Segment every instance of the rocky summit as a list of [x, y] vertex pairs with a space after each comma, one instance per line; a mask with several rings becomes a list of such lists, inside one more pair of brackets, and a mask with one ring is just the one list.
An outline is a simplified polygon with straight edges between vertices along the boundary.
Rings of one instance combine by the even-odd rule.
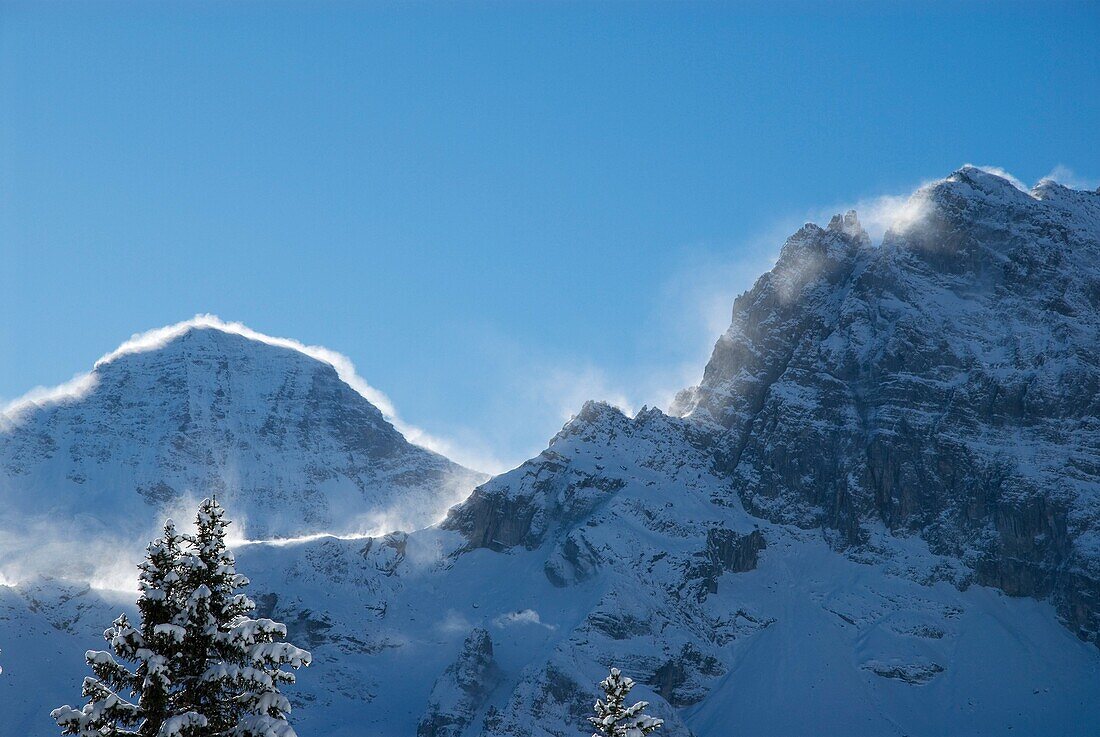
[[[539, 456], [479, 485], [438, 524], [374, 537], [343, 535], [240, 544], [237, 567], [253, 579], [252, 596], [315, 656], [292, 695], [299, 735], [448, 737], [577, 737], [592, 732], [586, 720], [609, 665], [623, 669], [669, 736], [1082, 734], [1100, 730], [1100, 320], [1100, 195], [1044, 182], [1029, 192], [983, 170], [968, 167], [918, 190], [880, 243], [873, 243], [854, 211], [800, 230], [785, 243], [775, 267], [738, 299], [699, 384], [681, 392], [668, 412], [647, 408], [631, 417], [603, 403], [587, 403]], [[0, 439], [10, 520], [24, 513], [31, 493], [54, 505], [58, 516], [77, 515], [81, 495], [107, 493], [111, 480], [152, 514], [181, 490], [215, 489], [248, 526], [273, 535], [341, 531], [339, 510], [391, 503], [398, 488], [430, 496], [434, 478], [467, 473], [405, 440], [328, 365], [252, 345], [241, 336], [193, 329], [159, 349], [122, 355], [100, 366], [92, 390], [35, 407]], [[70, 697], [82, 673], [81, 656], [128, 598], [84, 583], [28, 577], [0, 586], [1, 736], [53, 734], [48, 710]], [[267, 469], [232, 474], [257, 447], [272, 449]], [[78, 513], [109, 526], [110, 513], [93, 506]]]
[[992, 585], [1014, 596], [1051, 597], [1064, 621], [1080, 638], [1096, 642], [1100, 631], [1100, 193], [1074, 191], [1048, 181], [1026, 194], [1002, 178], [969, 166], [914, 195], [916, 218], [887, 233], [880, 247], [872, 247], [852, 212], [822, 228], [808, 224], [785, 244], [776, 267], [736, 301], [731, 328], [719, 339], [700, 385], [680, 394], [672, 411], [717, 427], [722, 447], [718, 461], [750, 511], [769, 520], [831, 530], [834, 547], [862, 549], [876, 523], [899, 535], [918, 535], [936, 552], [962, 561], [966, 573], [955, 583]]

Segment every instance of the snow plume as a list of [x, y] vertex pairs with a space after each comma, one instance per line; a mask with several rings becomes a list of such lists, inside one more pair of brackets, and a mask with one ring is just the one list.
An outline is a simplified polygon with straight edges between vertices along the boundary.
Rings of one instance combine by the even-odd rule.
[[855, 210], [862, 226], [875, 245], [880, 244], [888, 230], [899, 234], [920, 223], [929, 211], [928, 188], [934, 185], [937, 181], [926, 181], [905, 193], [883, 194], [864, 197], [852, 202], [814, 210], [810, 214], [811, 220], [824, 224], [835, 214]]
[[12, 401], [0, 408], [0, 430], [4, 430], [8, 426], [18, 423], [25, 412], [41, 405], [61, 403], [78, 400], [89, 393], [96, 386], [98, 379], [94, 372], [76, 375], [69, 381], [53, 387], [36, 387], [19, 398]]
[[[341, 520], [341, 528], [346, 531], [339, 533], [326, 532], [290, 537], [256, 538], [249, 535], [246, 518], [242, 515], [240, 520], [234, 518], [234, 504], [230, 501], [225, 504], [228, 518], [233, 522], [228, 539], [230, 546], [238, 545], [267, 544], [277, 546], [291, 545], [323, 538], [346, 540], [358, 540], [380, 537], [398, 531], [410, 532], [423, 528], [424, 508], [416, 506], [417, 502], [395, 505], [361, 515], [349, 520]], [[449, 478], [440, 492], [437, 505], [433, 504], [436, 517], [431, 521], [432, 525], [442, 522], [450, 508], [466, 499], [472, 491], [466, 480], [454, 476]]]
[[[161, 537], [165, 521], [172, 518], [180, 532], [193, 532], [195, 516], [202, 498], [195, 494], [185, 494], [160, 511], [156, 519], [134, 534], [122, 533], [90, 515], [81, 515], [63, 520], [44, 515], [21, 518], [12, 526], [0, 527], [0, 583], [7, 585], [18, 585], [42, 578], [60, 579], [89, 585], [92, 589], [133, 593], [138, 591], [138, 566], [150, 541]], [[227, 534], [227, 544], [232, 550], [246, 543], [247, 518], [231, 502], [227, 507], [227, 519], [230, 523]]]
[[195, 327], [216, 329], [270, 345], [294, 350], [331, 365], [343, 381], [382, 412], [386, 419], [411, 442], [444, 455], [465, 465], [463, 459], [455, 458], [462, 453], [447, 441], [436, 438], [420, 428], [402, 421], [397, 414], [394, 404], [386, 394], [368, 384], [356, 371], [353, 363], [347, 356], [322, 346], [307, 345], [293, 339], [274, 337], [257, 332], [238, 322], [226, 322], [211, 314], [200, 314], [187, 321], [137, 334], [114, 351], [101, 358], [94, 364], [97, 368], [124, 355], [158, 349], [178, 336]]
[[[810, 220], [824, 224], [834, 214], [855, 210], [862, 225], [874, 244], [880, 244], [887, 231], [902, 233], [920, 223], [930, 210], [929, 189], [944, 179], [923, 181], [920, 185], [910, 188], [904, 192], [873, 195], [861, 198], [856, 201], [810, 211]], [[1020, 179], [1001, 167], [965, 164], [963, 168], [971, 167], [1004, 179], [1026, 194], [1030, 190]], [[1058, 177], [1074, 178], [1071, 172], [1064, 167], [1057, 167], [1047, 178], [1073, 187]]]
[[903, 232], [919, 223], [928, 212], [928, 200], [922, 187], [910, 195], [884, 195], [868, 200], [858, 202], [855, 207], [862, 225], [874, 243], [880, 243], [888, 230]]
[[1100, 180], [1080, 177], [1071, 169], [1059, 163], [1054, 169], [1039, 181], [1052, 181], [1069, 188], [1077, 190], [1095, 190], [1100, 189]]
[[5, 540], [0, 556], [0, 580], [4, 585], [15, 586], [44, 577], [81, 582], [100, 590], [138, 592], [138, 572], [136, 565], [140, 560], [142, 548], [147, 541], [117, 537], [103, 530], [90, 530], [84, 519], [74, 524], [60, 525], [54, 520], [44, 518], [20, 519], [17, 528], [0, 528], [0, 539]]
[[[695, 244], [683, 250], [679, 266], [668, 274], [658, 294], [653, 317], [647, 326], [647, 332], [657, 335], [676, 352], [675, 365], [669, 367], [659, 381], [673, 378], [675, 386], [654, 399], [671, 398], [684, 384], [685, 372], [693, 379], [698, 377], [710, 355], [716, 338], [729, 328], [734, 300], [753, 286], [760, 276], [774, 267], [783, 243], [800, 225], [799, 218], [786, 218], [757, 233], [730, 243]], [[657, 406], [668, 406], [666, 401]]]
[[412, 443], [436, 452], [468, 468], [494, 473], [505, 469], [493, 456], [482, 452], [469, 452], [459, 444], [436, 436], [401, 419], [393, 403], [386, 394], [367, 383], [356, 371], [353, 363], [347, 356], [322, 346], [308, 345], [292, 339], [269, 336], [258, 332], [238, 322], [227, 322], [212, 314], [199, 314], [189, 320], [134, 335], [116, 349], [96, 361], [92, 372], [79, 375], [64, 384], [51, 388], [39, 387], [4, 407], [0, 416], [0, 428], [17, 422], [25, 410], [41, 405], [79, 399], [93, 389], [97, 382], [96, 369], [123, 356], [156, 350], [194, 328], [211, 328], [274, 346], [294, 350], [332, 366], [342, 380], [382, 412], [386, 419]]
[[972, 167], [1006, 180], [1018, 189], [1026, 193], [1029, 192], [1029, 188], [1018, 178], [1006, 170], [1000, 167], [984, 165], [976, 165], [967, 163], [963, 166], [968, 167]]
[[611, 379], [605, 370], [590, 364], [576, 366], [549, 368], [543, 374], [543, 378], [535, 385], [535, 391], [544, 395], [547, 400], [552, 401], [559, 419], [564, 422], [569, 420], [586, 401], [595, 399], [604, 402], [619, 409], [629, 416], [633, 415], [636, 409], [635, 401], [629, 397], [624, 389]]
[[[169, 518], [175, 520], [180, 531], [191, 531], [201, 498], [188, 494], [178, 499], [154, 521], [135, 534], [122, 533], [88, 514], [62, 520], [46, 515], [24, 517], [0, 527], [0, 580], [16, 585], [44, 577], [86, 583], [94, 589], [132, 593], [138, 591], [138, 565], [148, 543], [162, 535], [164, 521]], [[230, 516], [229, 543], [231, 548], [241, 540], [241, 526], [238, 520]]]

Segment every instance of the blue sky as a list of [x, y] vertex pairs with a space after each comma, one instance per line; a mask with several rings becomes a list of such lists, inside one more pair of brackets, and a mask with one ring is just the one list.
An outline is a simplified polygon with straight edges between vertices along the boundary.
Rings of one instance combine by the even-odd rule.
[[902, 194], [967, 162], [1002, 166], [1029, 184], [1062, 165], [1083, 181], [1100, 180], [1100, 3], [759, 3], [578, 4], [2, 3], [0, 9], [0, 399], [68, 379], [132, 334], [206, 312], [348, 355], [366, 380], [389, 395], [405, 420], [458, 443], [465, 460], [502, 467], [538, 451], [585, 397], [661, 404], [675, 388], [695, 381], [737, 293], [750, 286], [792, 228], [847, 205]]

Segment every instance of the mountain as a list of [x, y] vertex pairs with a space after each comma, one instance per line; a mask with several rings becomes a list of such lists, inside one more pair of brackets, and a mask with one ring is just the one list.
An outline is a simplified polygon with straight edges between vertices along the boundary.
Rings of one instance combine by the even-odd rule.
[[[599, 681], [612, 663], [634, 678], [670, 737], [744, 735], [1006, 735], [1090, 734], [1100, 730], [1100, 654], [1096, 633], [1100, 546], [1096, 543], [1100, 465], [1100, 193], [1074, 191], [1046, 181], [1030, 192], [970, 166], [917, 191], [881, 244], [872, 243], [853, 212], [791, 236], [773, 269], [735, 302], [731, 327], [718, 341], [699, 385], [681, 392], [669, 412], [645, 408], [632, 418], [604, 404], [588, 402], [537, 457], [480, 485], [437, 526], [367, 538], [327, 537], [240, 545], [237, 558], [264, 613], [288, 623], [291, 640], [313, 650], [314, 663], [291, 692], [299, 734], [441, 737], [574, 737], [584, 735]], [[80, 659], [121, 603], [116, 593], [68, 582], [31, 579], [0, 588], [1, 708], [10, 716], [0, 735], [53, 734], [47, 708], [73, 698], [83, 672]]]
[[[29, 555], [40, 556], [44, 537], [63, 546], [72, 540], [147, 539], [167, 514], [182, 514], [200, 498], [216, 494], [236, 517], [235, 533], [251, 538], [290, 537], [320, 533], [345, 534], [427, 526], [487, 476], [462, 468], [436, 453], [408, 442], [374, 405], [342, 379], [334, 365], [281, 342], [208, 319], [199, 319], [164, 330], [160, 339], [137, 340], [99, 361], [73, 392], [13, 409], [0, 429], [0, 506], [19, 513], [2, 515], [0, 529], [10, 529], [9, 524], [36, 531], [36, 535], [21, 535]], [[0, 551], [0, 563], [12, 557], [11, 549]]]
[[[1051, 604], [973, 584], [963, 589], [946, 580], [943, 571], [963, 572], [959, 560], [932, 553], [917, 536], [897, 537], [881, 526], [860, 552], [838, 553], [819, 530], [769, 522], [746, 512], [731, 481], [713, 467], [713, 436], [694, 422], [648, 410], [631, 419], [609, 406], [590, 402], [541, 455], [483, 485], [439, 527], [363, 540], [320, 538], [280, 545], [252, 544], [237, 548], [238, 568], [248, 573], [262, 613], [288, 623], [290, 640], [313, 651], [314, 663], [290, 690], [298, 734], [334, 737], [383, 736], [581, 737], [603, 672], [612, 662], [640, 681], [633, 695], [653, 701], [650, 713], [667, 720], [662, 733], [679, 737], [827, 735], [934, 735], [1075, 734], [1100, 727], [1100, 654], [1058, 622]], [[119, 604], [117, 593], [45, 582], [0, 589], [0, 626], [5, 672], [0, 681], [0, 701], [14, 713], [11, 734], [52, 735], [47, 708], [76, 697], [83, 650], [94, 645]]]
[[871, 247], [853, 212], [822, 228], [808, 224], [786, 243], [775, 268], [735, 302], [731, 327], [718, 341], [700, 385], [680, 394], [672, 411], [720, 428], [723, 464], [749, 510], [769, 520], [834, 530], [836, 547], [863, 547], [870, 526], [881, 524], [895, 534], [919, 534], [934, 551], [965, 562], [965, 580], [1002, 589], [1012, 595], [1052, 597], [1062, 618], [1079, 637], [1096, 642], [1100, 634], [1100, 193], [1074, 191], [1047, 180], [1028, 194], [1001, 178], [969, 166], [914, 195], [921, 216], [888, 232], [881, 247]]

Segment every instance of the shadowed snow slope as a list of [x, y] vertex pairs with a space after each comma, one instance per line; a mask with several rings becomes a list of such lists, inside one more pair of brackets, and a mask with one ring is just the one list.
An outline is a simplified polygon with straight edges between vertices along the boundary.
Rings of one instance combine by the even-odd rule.
[[[314, 662], [290, 691], [298, 734], [344, 737], [583, 737], [600, 679], [613, 664], [635, 679], [666, 737], [1079, 735], [1100, 733], [1100, 541], [1100, 195], [1044, 183], [1030, 192], [972, 166], [922, 189], [880, 246], [873, 246], [853, 212], [789, 238], [774, 269], [735, 303], [731, 328], [719, 339], [700, 385], [680, 394], [670, 414], [646, 408], [632, 419], [605, 404], [587, 403], [538, 457], [479, 486], [436, 527], [364, 539], [329, 537], [241, 545], [237, 558], [264, 613], [288, 623], [291, 640], [314, 651]], [[389, 504], [402, 476], [382, 459], [411, 453], [370, 405], [333, 399], [348, 390], [315, 362], [290, 370], [280, 354], [253, 354], [241, 384], [220, 381], [219, 356], [233, 354], [236, 338], [195, 334], [215, 347], [189, 351], [174, 343], [114, 369], [81, 399], [40, 409], [2, 447], [7, 498], [69, 524], [78, 511], [80, 529], [120, 524], [108, 502], [148, 498], [150, 520], [165, 497], [202, 485], [238, 494], [247, 530], [289, 533], [344, 530], [346, 504]], [[0, 590], [0, 637], [5, 671], [0, 683], [0, 737], [54, 734], [48, 709], [78, 696], [82, 659], [121, 604], [105, 591], [33, 578]], [[360, 458], [370, 458], [370, 482], [358, 487]], [[268, 466], [247, 461], [259, 443]]]

